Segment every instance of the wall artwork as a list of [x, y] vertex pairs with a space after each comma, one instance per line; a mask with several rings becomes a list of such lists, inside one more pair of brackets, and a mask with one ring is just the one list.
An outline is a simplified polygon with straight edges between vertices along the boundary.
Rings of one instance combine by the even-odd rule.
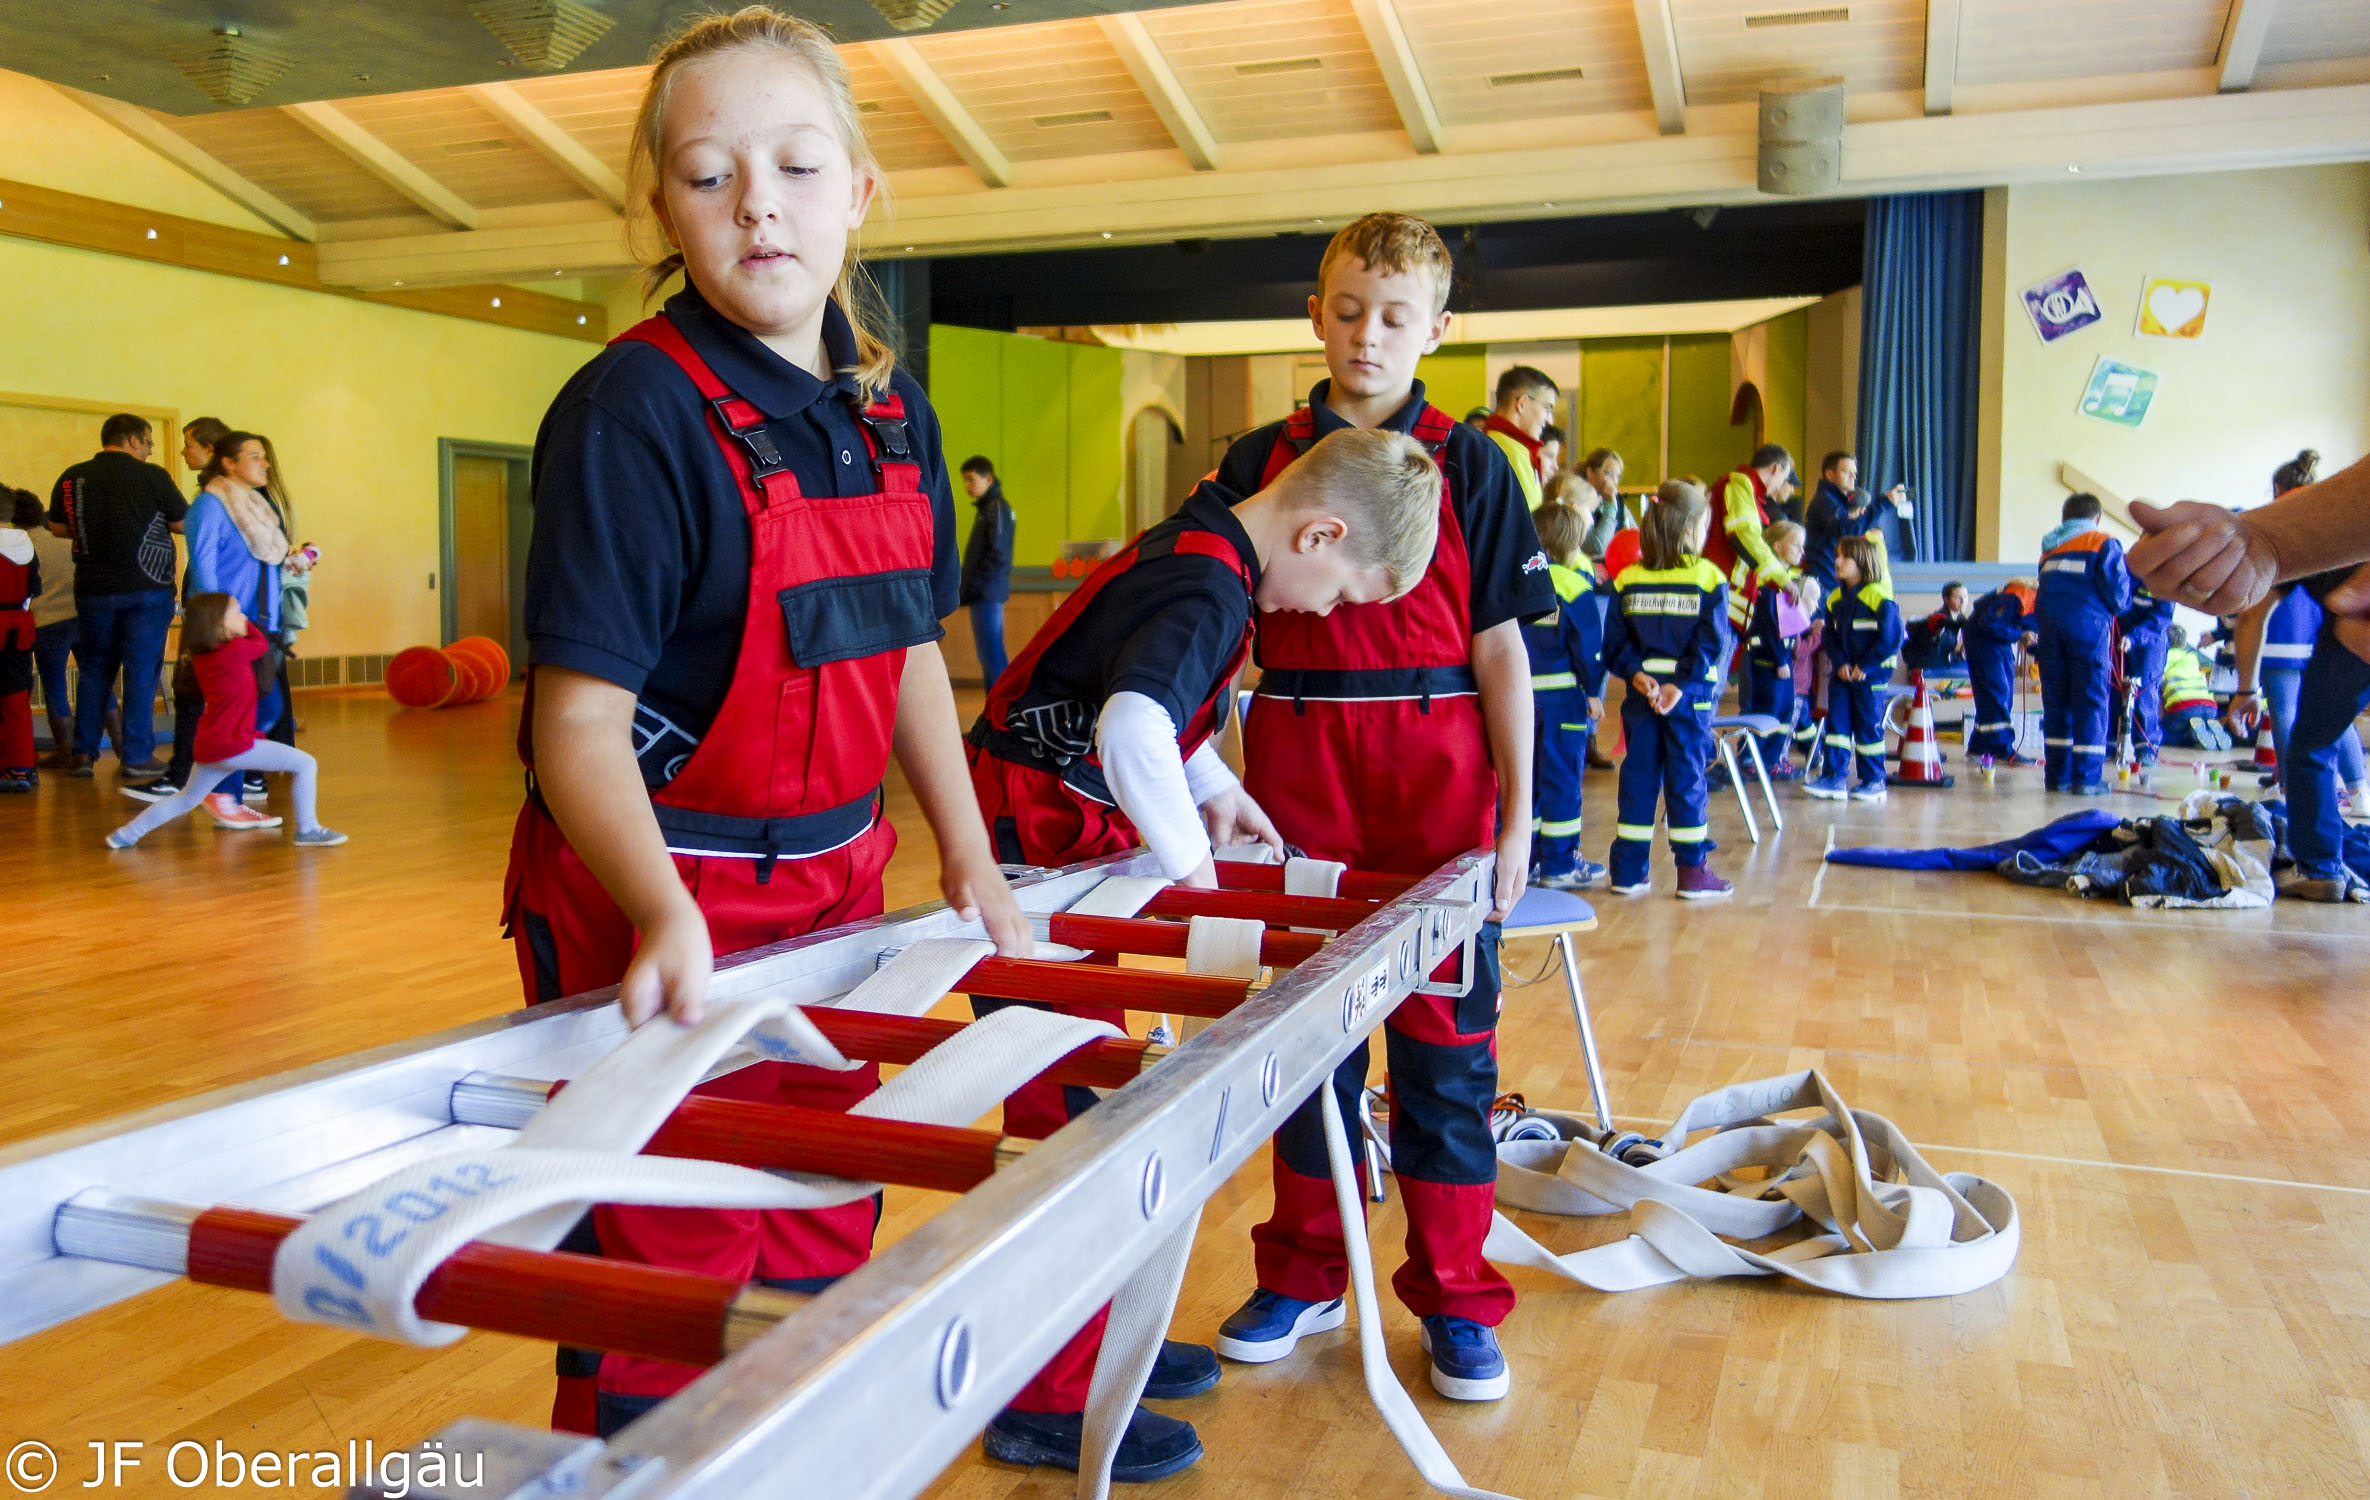
[[2082, 414], [2128, 428], [2139, 428], [2144, 421], [2159, 385], [2159, 374], [2103, 356], [2096, 361], [2079, 408]]
[[2102, 320], [2103, 314], [2097, 299], [2079, 267], [2051, 276], [2024, 289], [2020, 295], [2035, 329], [2044, 344], [2049, 344]]
[[2212, 288], [2209, 282], [2152, 276], [2143, 279], [2136, 332], [2144, 337], [2191, 340], [2203, 337]]

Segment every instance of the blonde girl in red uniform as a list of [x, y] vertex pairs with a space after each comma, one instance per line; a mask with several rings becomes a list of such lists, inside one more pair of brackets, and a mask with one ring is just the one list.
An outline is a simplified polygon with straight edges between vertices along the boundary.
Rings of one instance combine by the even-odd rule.
[[[944, 896], [1013, 955], [1030, 952], [1029, 931], [996, 864], [973, 797], [940, 645], [959, 584], [951, 495], [934, 413], [883, 337], [850, 248], [880, 185], [842, 62], [819, 28], [759, 6], [696, 22], [658, 55], [633, 133], [634, 206], [649, 215], [671, 251], [650, 270], [652, 287], [680, 268], [686, 287], [577, 374], [556, 400], [538, 437], [526, 617], [532, 672], [520, 748], [531, 771], [507, 877], [506, 914], [530, 1004], [614, 983], [631, 1022], [699, 1020], [716, 955], [879, 914], [894, 837], [879, 792], [894, 753], [938, 841]], [[812, 1289], [868, 1257], [877, 1210], [871, 1201], [811, 1214], [598, 1208], [590, 1221], [603, 1255]], [[555, 1426], [611, 1432], [697, 1376], [689, 1367], [563, 1349]], [[841, 1074], [763, 1063], [705, 1085], [706, 1094], [844, 1108], [877, 1086], [877, 1069]]]

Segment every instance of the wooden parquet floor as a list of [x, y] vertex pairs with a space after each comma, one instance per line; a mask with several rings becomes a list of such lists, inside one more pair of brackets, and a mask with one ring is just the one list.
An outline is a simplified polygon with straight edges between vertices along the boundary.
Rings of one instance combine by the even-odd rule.
[[[1517, 1272], [1523, 1301], [1502, 1331], [1517, 1388], [1496, 1406], [1455, 1406], [1432, 1396], [1405, 1312], [1386, 1308], [1394, 1364], [1473, 1483], [1538, 1500], [1586, 1496], [2365, 1496], [2370, 1485], [2370, 913], [2285, 903], [2266, 913], [2152, 915], [2014, 887], [1988, 876], [1901, 874], [1822, 866], [1827, 842], [1981, 842], [2064, 811], [2023, 772], [1992, 786], [1896, 795], [1882, 808], [1785, 801], [1790, 827], [1752, 847], [1730, 801], [1711, 807], [1735, 901], [1706, 907], [1653, 897], [1600, 900], [1603, 925], [1579, 950], [1619, 1115], [1654, 1125], [1715, 1084], [1819, 1065], [1854, 1103], [1890, 1116], [1944, 1169], [1975, 1170], [2007, 1185], [2024, 1213], [2023, 1260], [2004, 1283], [1960, 1299], [1887, 1305], [1732, 1281], [1607, 1297]], [[514, 1005], [516, 972], [494, 923], [519, 781], [509, 753], [516, 699], [443, 713], [401, 713], [369, 693], [314, 693], [303, 701], [305, 743], [324, 760], [323, 816], [354, 841], [330, 852], [184, 823], [114, 855], [99, 836], [130, 813], [108, 770], [0, 804], [0, 870], [12, 916], [0, 1055], [0, 1140], [19, 1139], [461, 1023]], [[182, 1438], [247, 1451], [406, 1445], [463, 1413], [534, 1423], [548, 1410], [549, 1348], [485, 1334], [428, 1352], [282, 1323], [261, 1298], [178, 1285], [0, 1351], [0, 1446], [39, 1438], [66, 1456], [60, 1494], [89, 1476], [90, 1441], [144, 1442], [124, 1493], [171, 1495], [164, 1452]], [[1209, 1456], [1162, 1496], [1423, 1495], [1365, 1401], [1347, 1333], [1318, 1337], [1282, 1366], [1229, 1368], [1219, 1392], [1169, 1408], [1200, 1426]], [[1175, 1328], [1204, 1339], [1250, 1286], [1248, 1230], [1266, 1211], [1263, 1156], [1209, 1205]], [[1509, 988], [1501, 1042], [1505, 1088], [1576, 1109], [1587, 1097], [1559, 981]], [[1068, 1477], [1003, 1469], [966, 1458], [938, 1486], [966, 1500], [1067, 1495]], [[891, 805], [908, 842], [891, 871], [891, 905], [934, 895], [930, 838], [900, 790]], [[1527, 1226], [1558, 1250], [1612, 1238], [1617, 1223], [1542, 1219]], [[930, 1194], [892, 1192], [888, 1234], [900, 1234], [935, 1208]], [[1592, 852], [1612, 824], [1610, 776], [1588, 781]], [[1400, 1238], [1396, 1198], [1373, 1215], [1386, 1273]], [[1510, 949], [1513, 975], [1539, 971], [1545, 944]]]

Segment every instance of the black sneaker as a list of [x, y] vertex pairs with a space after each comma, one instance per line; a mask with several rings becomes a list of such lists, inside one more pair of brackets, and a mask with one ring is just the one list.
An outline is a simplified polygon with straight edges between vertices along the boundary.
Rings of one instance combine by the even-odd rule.
[[242, 801], [253, 802], [268, 800], [268, 787], [263, 773], [250, 771], [245, 774], [243, 785]]
[[[1082, 1444], [1083, 1414], [1030, 1413], [1006, 1410], [989, 1422], [982, 1435], [983, 1451], [989, 1459], [1010, 1464], [1078, 1470]], [[1204, 1449], [1192, 1425], [1139, 1407], [1131, 1417], [1113, 1463], [1111, 1478], [1117, 1482], [1145, 1482], [1166, 1478], [1194, 1465]]]
[[1221, 1369], [1216, 1354], [1210, 1347], [1165, 1339], [1141, 1395], [1146, 1399], [1172, 1400], [1192, 1397], [1213, 1389], [1220, 1383]]
[[152, 803], [168, 799], [179, 794], [184, 787], [167, 776], [160, 776], [146, 782], [122, 785], [119, 789], [124, 795], [133, 799]]

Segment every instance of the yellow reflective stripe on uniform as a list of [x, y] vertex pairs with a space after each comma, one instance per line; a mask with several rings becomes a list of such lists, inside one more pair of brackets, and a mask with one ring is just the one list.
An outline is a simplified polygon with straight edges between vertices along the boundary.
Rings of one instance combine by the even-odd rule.
[[1582, 832], [1583, 820], [1578, 817], [1567, 821], [1542, 821], [1535, 824], [1535, 831], [1547, 837], [1569, 837], [1576, 836]]
[[1535, 690], [1545, 690], [1574, 687], [1578, 686], [1576, 674], [1568, 672], [1537, 675], [1531, 677], [1531, 684]]
[[1633, 586], [1663, 583], [1689, 584], [1708, 590], [1724, 581], [1715, 565], [1698, 556], [1691, 556], [1677, 568], [1663, 569], [1650, 569], [1643, 562], [1635, 563], [1624, 569], [1614, 581], [1616, 589], [1626, 589]]
[[1839, 734], [1827, 734], [1824, 738], [1824, 743], [1835, 747], [1849, 749], [1852, 743], [1848, 736]]
[[1852, 747], [1860, 754], [1870, 756], [1882, 756], [1886, 748], [1886, 742], [1881, 739], [1872, 743], [1855, 743]]
[[1641, 670], [1650, 673], [1668, 673], [1676, 670], [1677, 663], [1674, 658], [1663, 657], [1645, 658], [1641, 663]]
[[1704, 842], [1708, 837], [1708, 827], [1703, 825], [1685, 828], [1674, 827], [1668, 828], [1668, 839], [1674, 844]]
[[1625, 823], [1616, 823], [1616, 835], [1618, 839], [1642, 841], [1651, 841], [1654, 831], [1653, 825], [1637, 825]]

